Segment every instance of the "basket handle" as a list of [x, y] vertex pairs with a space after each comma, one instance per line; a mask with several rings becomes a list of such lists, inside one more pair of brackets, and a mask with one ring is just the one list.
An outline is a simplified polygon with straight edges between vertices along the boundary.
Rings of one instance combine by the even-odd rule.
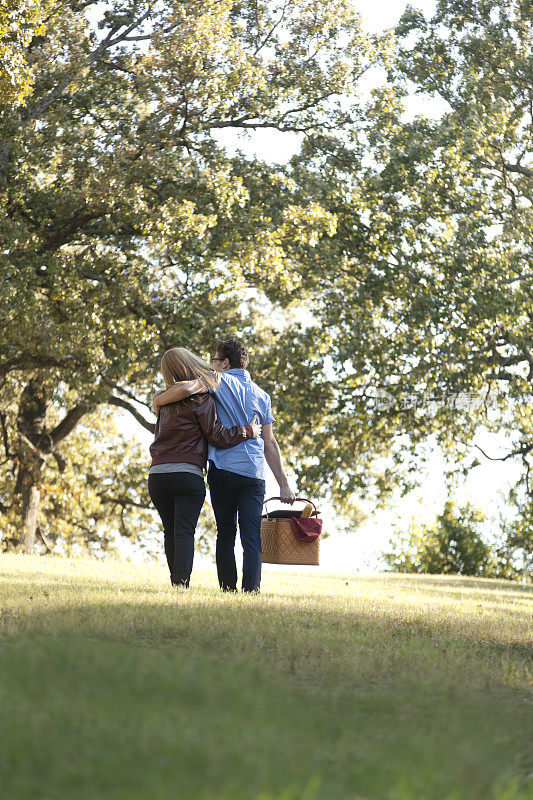
[[[297, 497], [294, 502], [300, 501], [303, 502], [308, 503], [312, 505], [314, 510], [312, 515], [317, 516], [318, 512], [315, 504], [310, 499], [301, 497]], [[267, 506], [266, 505], [269, 501], [274, 500], [282, 500], [282, 498], [278, 496], [274, 496], [276, 497], [271, 497], [265, 500], [263, 505]], [[268, 506], [266, 510], [267, 514], [268, 519]]]

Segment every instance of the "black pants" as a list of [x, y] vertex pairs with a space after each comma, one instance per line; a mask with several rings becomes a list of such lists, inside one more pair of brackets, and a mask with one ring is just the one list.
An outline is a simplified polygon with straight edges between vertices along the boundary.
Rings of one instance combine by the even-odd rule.
[[188, 586], [192, 570], [194, 554], [194, 535], [200, 512], [203, 505], [206, 493], [204, 481], [200, 476], [187, 472], [151, 473], [148, 478], [148, 486], [150, 497], [162, 520], [164, 531], [164, 547], [172, 583]]
[[235, 591], [237, 584], [237, 573], [234, 548], [236, 536], [238, 514], [240, 538], [243, 549], [243, 566], [242, 591], [259, 592], [260, 586], [262, 561], [260, 528], [265, 489], [265, 480], [245, 476], [217, 468], [211, 463], [208, 476], [211, 500], [217, 526], [216, 559], [219, 584], [224, 591]]

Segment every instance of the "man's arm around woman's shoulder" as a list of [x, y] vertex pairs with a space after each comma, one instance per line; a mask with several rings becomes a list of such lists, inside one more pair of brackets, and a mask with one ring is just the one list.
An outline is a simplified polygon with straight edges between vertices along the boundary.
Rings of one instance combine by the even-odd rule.
[[161, 390], [156, 393], [152, 402], [152, 409], [156, 415], [158, 414], [161, 406], [171, 403], [178, 402], [191, 395], [207, 391], [205, 384], [199, 379], [184, 381], [175, 384], [165, 390]]

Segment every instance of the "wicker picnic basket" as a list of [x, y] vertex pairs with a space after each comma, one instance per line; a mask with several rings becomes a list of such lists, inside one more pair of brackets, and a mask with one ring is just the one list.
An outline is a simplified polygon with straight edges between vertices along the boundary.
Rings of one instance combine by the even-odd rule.
[[[304, 565], [319, 565], [320, 534], [314, 541], [302, 541], [296, 536], [290, 520], [291, 517], [301, 519], [303, 514], [318, 519], [318, 512], [313, 502], [304, 498], [296, 498], [297, 501], [302, 501], [309, 505], [302, 511], [289, 510], [291, 511], [279, 510], [268, 513], [268, 508], [261, 521], [261, 533], [262, 559], [264, 563]], [[272, 500], [280, 500], [280, 497], [272, 497], [265, 501], [265, 505]]]

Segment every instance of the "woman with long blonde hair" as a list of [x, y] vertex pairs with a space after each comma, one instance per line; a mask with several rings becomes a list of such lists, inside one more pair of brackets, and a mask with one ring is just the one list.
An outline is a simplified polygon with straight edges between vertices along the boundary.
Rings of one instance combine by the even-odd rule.
[[188, 587], [193, 566], [195, 529], [206, 494], [204, 475], [207, 463], [208, 442], [218, 447], [230, 447], [261, 434], [261, 427], [254, 418], [250, 424], [224, 429], [217, 416], [215, 401], [208, 391], [216, 389], [220, 380], [216, 372], [208, 363], [185, 348], [175, 347], [164, 353], [161, 363], [161, 371], [167, 388], [183, 381], [195, 381], [198, 392], [180, 401], [164, 405], [159, 409], [154, 441], [150, 447], [152, 459], [148, 480], [150, 497], [161, 518], [164, 531], [164, 546], [172, 586]]

